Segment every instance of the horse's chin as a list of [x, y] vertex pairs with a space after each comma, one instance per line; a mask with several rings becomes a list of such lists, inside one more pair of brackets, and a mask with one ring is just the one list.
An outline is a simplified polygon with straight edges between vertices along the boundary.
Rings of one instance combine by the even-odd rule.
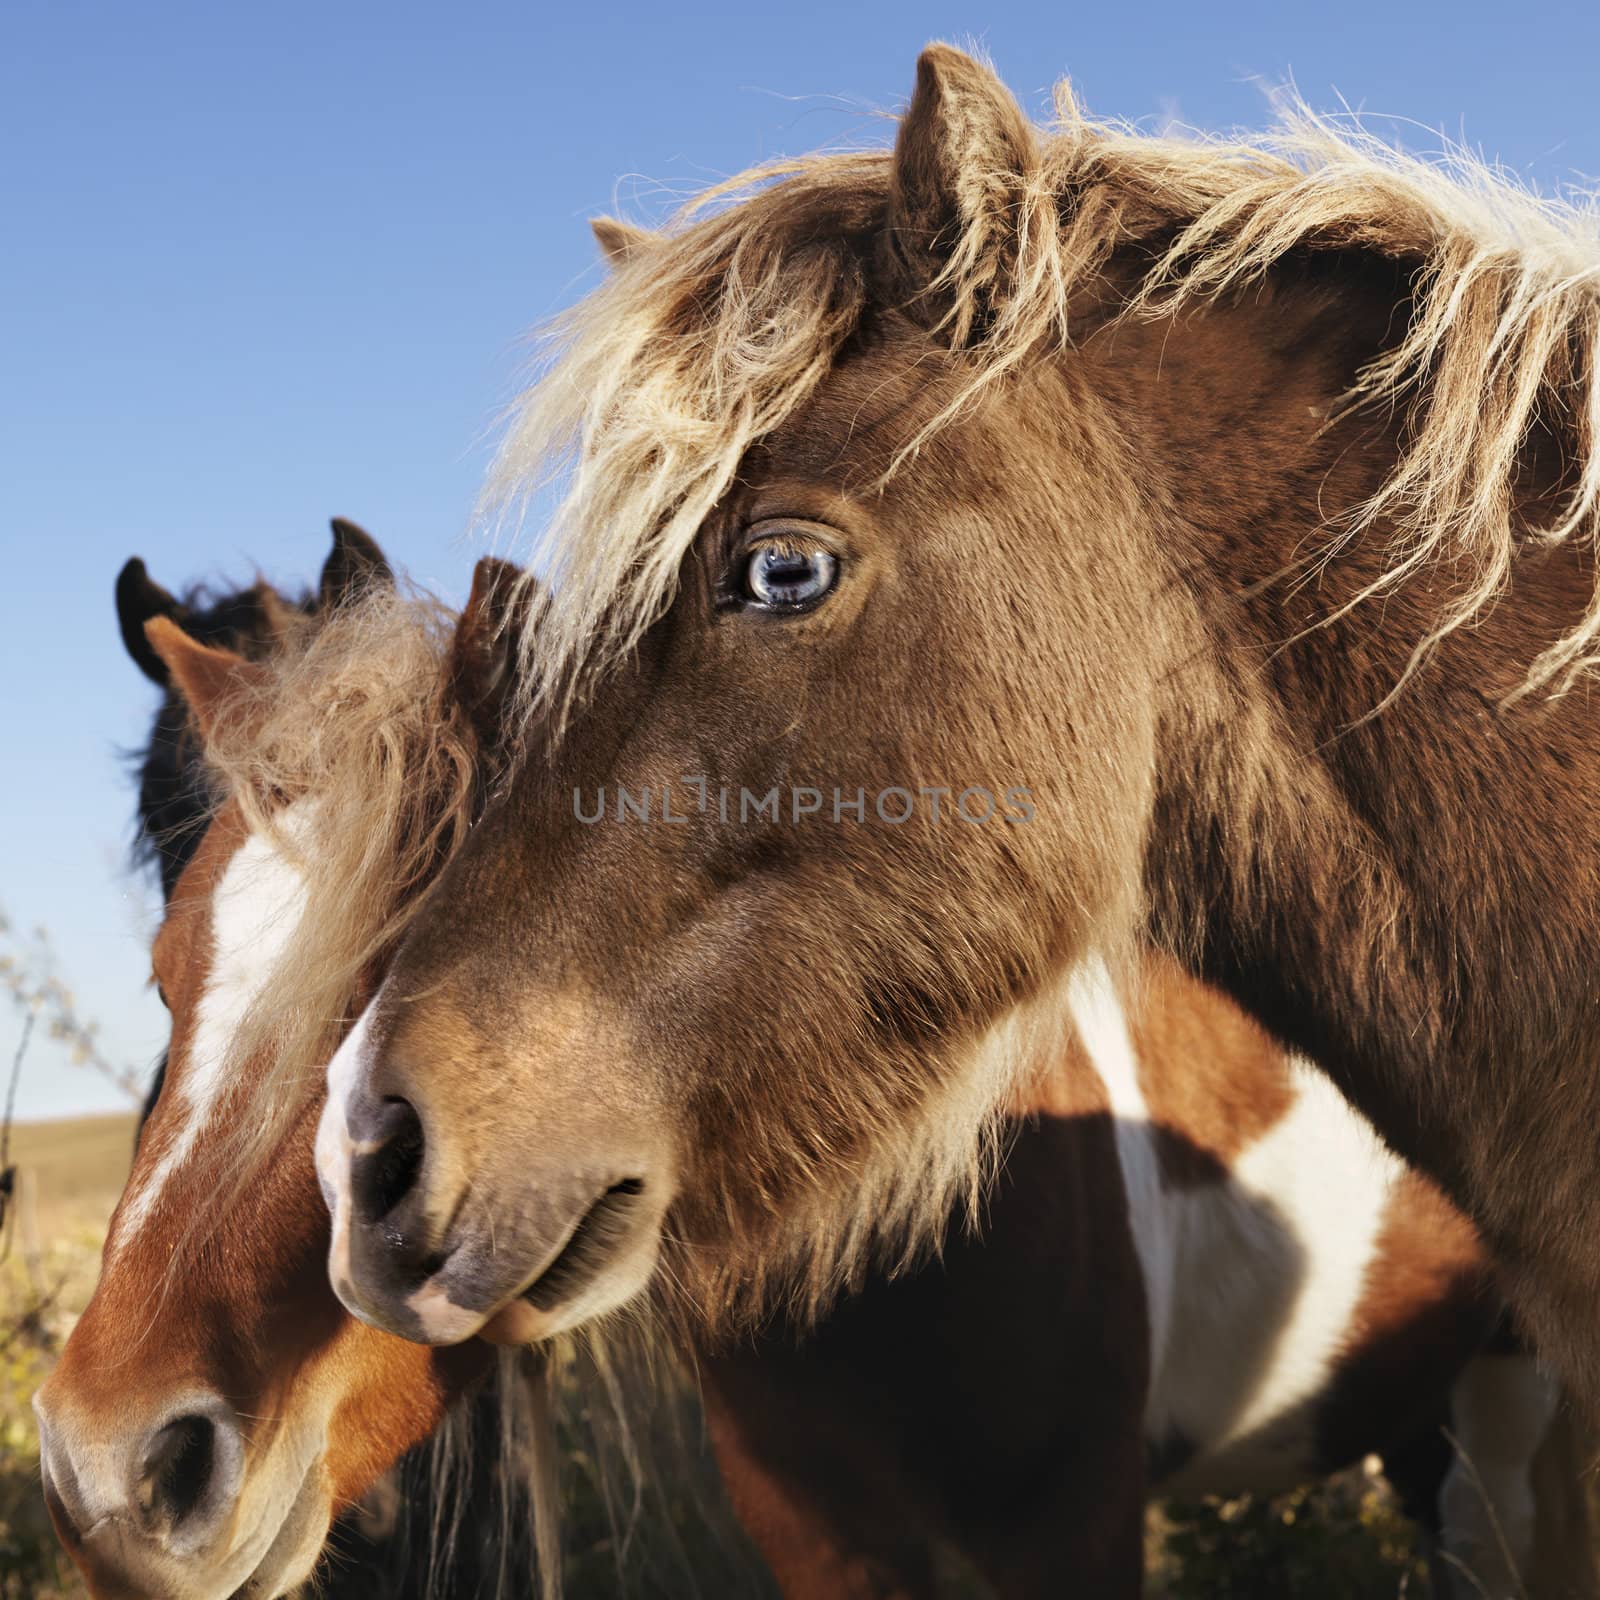
[[332, 1507], [317, 1466], [310, 1468], [273, 1541], [250, 1577], [234, 1591], [228, 1600], [276, 1600], [293, 1592], [311, 1576], [325, 1547], [332, 1520]]
[[266, 1549], [242, 1583], [237, 1578], [242, 1554], [237, 1546], [211, 1563], [176, 1562], [158, 1555], [135, 1563], [123, 1551], [113, 1567], [107, 1562], [125, 1537], [122, 1527], [109, 1517], [93, 1532], [86, 1548], [79, 1544], [74, 1551], [91, 1595], [100, 1600], [118, 1600], [131, 1594], [163, 1594], [178, 1600], [276, 1600], [293, 1592], [311, 1576], [325, 1546], [332, 1520], [332, 1508], [318, 1462], [311, 1464]]
[[642, 1297], [647, 1292], [657, 1265], [661, 1241], [660, 1220], [658, 1215], [639, 1221], [621, 1243], [616, 1252], [569, 1294], [558, 1299], [541, 1296], [542, 1276], [515, 1298], [496, 1311], [477, 1329], [477, 1336], [489, 1343], [503, 1345], [532, 1345], [598, 1320]]

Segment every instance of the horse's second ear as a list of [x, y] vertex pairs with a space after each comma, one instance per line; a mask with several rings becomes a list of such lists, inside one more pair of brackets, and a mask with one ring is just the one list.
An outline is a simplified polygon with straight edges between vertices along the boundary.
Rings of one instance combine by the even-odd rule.
[[322, 607], [331, 610], [375, 591], [393, 589], [395, 580], [392, 567], [378, 543], [360, 526], [344, 518], [331, 518], [333, 547], [323, 567], [319, 583], [319, 602]]
[[503, 743], [505, 714], [514, 688], [522, 634], [537, 592], [536, 582], [513, 563], [487, 556], [476, 563], [470, 596], [456, 627], [451, 660], [452, 685], [457, 698], [487, 748], [496, 749]]
[[149, 647], [162, 664], [168, 680], [185, 701], [203, 739], [209, 741], [223, 723], [249, 711], [253, 692], [268, 676], [267, 668], [229, 650], [199, 643], [168, 617], [156, 617], [144, 626]]
[[170, 681], [166, 665], [150, 644], [145, 632], [145, 625], [154, 618], [163, 617], [181, 621], [187, 609], [168, 591], [151, 579], [141, 558], [133, 557], [122, 568], [116, 581], [115, 598], [121, 635], [127, 652], [146, 677], [159, 686], [166, 687]]
[[1035, 133], [1012, 95], [988, 66], [950, 45], [932, 44], [918, 58], [916, 87], [899, 129], [894, 152], [887, 241], [891, 265], [912, 297], [926, 296], [932, 319], [962, 343], [1004, 290], [1014, 247], [1021, 197], [1039, 157]]
[[590, 227], [597, 242], [611, 267], [620, 267], [639, 256], [655, 242], [657, 236], [646, 230], [617, 218], [603, 215], [592, 218]]

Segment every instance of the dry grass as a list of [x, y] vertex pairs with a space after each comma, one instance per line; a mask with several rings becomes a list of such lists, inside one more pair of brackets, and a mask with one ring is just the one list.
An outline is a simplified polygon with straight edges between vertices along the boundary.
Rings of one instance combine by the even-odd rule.
[[83, 1226], [103, 1230], [130, 1169], [137, 1119], [133, 1114], [112, 1114], [48, 1122], [18, 1124], [12, 1132], [12, 1159], [33, 1178], [37, 1192], [37, 1218], [42, 1236], [49, 1237], [67, 1229]]
[[100, 1242], [130, 1166], [135, 1120], [130, 1114], [17, 1126], [10, 1146], [19, 1174], [15, 1208], [6, 1228], [6, 1258], [0, 1262], [0, 1600], [84, 1600], [86, 1593], [56, 1546], [38, 1487], [38, 1447], [30, 1401], [92, 1292], [98, 1271]]

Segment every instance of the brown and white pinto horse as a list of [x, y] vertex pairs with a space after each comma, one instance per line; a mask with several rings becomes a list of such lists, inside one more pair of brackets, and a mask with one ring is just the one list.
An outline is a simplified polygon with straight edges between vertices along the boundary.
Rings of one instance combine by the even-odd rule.
[[[1008, 1154], [977, 1235], [952, 1224], [939, 1257], [900, 1274], [870, 1274], [812, 1330], [775, 1319], [750, 1341], [697, 1353], [718, 1456], [733, 1504], [791, 1597], [931, 1593], [930, 1549], [951, 1544], [1007, 1595], [1076, 1583], [1098, 1594], [1139, 1592], [1141, 1508], [1148, 1489], [1275, 1488], [1374, 1452], [1423, 1454], [1448, 1411], [1473, 1454], [1474, 1481], [1417, 1474], [1412, 1496], [1457, 1560], [1499, 1593], [1515, 1569], [1550, 1597], [1590, 1594], [1586, 1551], [1549, 1533], [1582, 1502], [1570, 1471], [1535, 1505], [1534, 1460], [1556, 1419], [1554, 1387], [1522, 1355], [1481, 1353], [1497, 1311], [1472, 1232], [1426, 1182], [1404, 1171], [1320, 1077], [1290, 1060], [1225, 1001], [1157, 961], [1125, 1001], [1102, 971], [1080, 981], [1049, 1068], [1007, 1107]], [[322, 1093], [318, 1076], [266, 1071], [263, 1054], [231, 1055], [220, 1030], [242, 1025], [288, 942], [310, 939], [308, 874], [316, 871], [314, 789], [267, 815], [224, 803], [185, 869], [154, 955], [174, 1021], [171, 1073], [112, 1229], [101, 1285], [40, 1400], [48, 1494], [63, 1538], [99, 1594], [218, 1595], [279, 1592], [311, 1570], [329, 1516], [440, 1416], [445, 1399], [484, 1358], [470, 1348], [436, 1356], [361, 1327], [333, 1304], [321, 1268], [325, 1237], [305, 1145]], [[266, 692], [246, 664], [157, 628], [162, 659], [212, 730], [242, 690], [267, 722]], [[285, 1139], [257, 1185], [230, 1187], [228, 1117], [267, 1115], [264, 1095], [296, 1096]], [[415, 693], [426, 680], [392, 632], [385, 661]], [[448, 675], [474, 706], [484, 699], [459, 650]], [[407, 716], [378, 741], [393, 753], [421, 734]], [[352, 683], [312, 698], [362, 713]], [[400, 775], [433, 768], [413, 747]], [[411, 790], [424, 812], [444, 804]]]
[[[910, 1274], [876, 1274], [809, 1331], [781, 1321], [701, 1364], [712, 1435], [735, 1508], [791, 1596], [933, 1595], [929, 1552], [943, 1542], [1003, 1595], [1138, 1594], [1144, 1495], [1273, 1492], [1378, 1453], [1435, 1545], [1431, 1566], [1437, 1595], [1594, 1596], [1596, 1579], [1578, 1449], [1554, 1381], [1514, 1344], [1490, 1337], [1496, 1315], [1488, 1263], [1470, 1227], [1433, 1186], [1390, 1155], [1322, 1075], [1278, 1049], [1227, 1001], [1158, 960], [1130, 1005], [1102, 975], [1087, 975], [1074, 998], [1072, 1037], [1017, 1125], [981, 1231], [950, 1226], [938, 1261]], [[1441, 1423], [1461, 1442], [1453, 1459]]]
[[621, 265], [557, 330], [554, 362], [510, 434], [499, 481], [515, 497], [564, 475], [571, 488], [537, 551], [549, 588], [524, 629], [516, 726], [523, 760], [410, 930], [377, 997], [332, 1062], [318, 1167], [335, 1209], [333, 1275], [347, 1305], [393, 1332], [448, 1341], [487, 1325], [538, 1335], [584, 1324], [655, 1287], [690, 1319], [717, 1326], [773, 1303], [822, 1303], [840, 1279], [935, 1233], [981, 1167], [996, 1111], [1045, 1065], [1089, 962], [1130, 981], [1141, 945], [1158, 947], [1317, 1063], [1479, 1225], [1535, 1335], [1590, 1400], [1600, 1399], [1600, 701], [1585, 688], [1600, 628], [1600, 258], [1592, 217], [1474, 171], [1466, 181], [1302, 119], [1273, 147], [1151, 138], [1089, 123], [1064, 96], [1057, 131], [1036, 130], [987, 67], [939, 45], [925, 52], [893, 152], [806, 157], [730, 182], [661, 237], [615, 239]]
[[[174, 1020], [164, 1079], [144, 1126], [128, 1186], [112, 1219], [99, 1286], [37, 1401], [46, 1498], [58, 1532], [97, 1595], [278, 1595], [302, 1581], [321, 1555], [332, 1519], [441, 1422], [448, 1404], [495, 1364], [484, 1345], [431, 1354], [357, 1324], [331, 1296], [321, 1264], [328, 1229], [310, 1158], [320, 1092], [303, 1073], [277, 1118], [282, 1137], [242, 1188], [234, 1178], [240, 1119], [272, 1119], [238, 1047], [287, 948], [305, 937], [306, 881], [292, 841], [321, 798], [289, 790], [262, 800], [281, 810], [282, 834], [259, 831], [235, 795], [188, 841], [153, 953], [154, 973]], [[458, 754], [442, 692], [447, 686], [436, 641], [413, 622], [421, 646], [391, 654], [390, 714], [349, 712], [364, 737], [382, 739], [368, 760], [405, 763], [420, 733], [430, 749]], [[172, 692], [200, 711], [198, 735], [224, 695], [252, 716], [251, 687], [268, 681], [269, 666], [197, 642], [161, 607], [148, 639]], [[466, 783], [428, 785], [429, 763], [406, 767], [425, 787], [416, 808], [467, 806]], [[331, 620], [263, 656], [312, 657], [339, 628]], [[425, 1523], [413, 1558], [428, 1570]], [[404, 602], [384, 596], [372, 608], [404, 610]]]
[[[395, 575], [381, 547], [366, 531], [345, 518], [333, 518], [331, 545], [314, 588], [287, 594], [262, 580], [234, 590], [194, 585], [175, 595], [153, 580], [139, 557], [128, 560], [114, 587], [118, 624], [128, 655], [163, 695], [142, 748], [132, 756], [139, 787], [133, 860], [158, 880], [164, 902], [171, 898], [216, 809], [209, 772], [186, 705], [144, 630], [157, 616], [172, 619], [193, 639], [257, 660], [303, 646], [308, 629], [375, 590], [392, 591]], [[441, 1600], [441, 1566], [448, 1565], [447, 1593], [456, 1600], [485, 1600], [501, 1580], [510, 1592], [533, 1590], [530, 1542], [505, 1538], [508, 1517], [528, 1522], [526, 1463], [494, 1458], [505, 1409], [500, 1383], [521, 1378], [493, 1379], [474, 1393], [468, 1413], [404, 1459], [334, 1531], [317, 1587], [322, 1600]], [[160, 1097], [164, 1062], [147, 1095], [146, 1116]], [[441, 1497], [454, 1501], [449, 1517], [441, 1516]], [[449, 1528], [448, 1552], [438, 1536]]]

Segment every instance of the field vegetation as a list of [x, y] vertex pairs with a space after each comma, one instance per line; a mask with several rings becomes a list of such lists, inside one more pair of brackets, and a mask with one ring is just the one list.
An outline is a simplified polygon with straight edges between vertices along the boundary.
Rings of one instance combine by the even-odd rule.
[[[19, 1186], [7, 1227], [8, 1249], [0, 1268], [0, 1600], [88, 1600], [50, 1531], [38, 1484], [38, 1446], [29, 1402], [92, 1292], [105, 1225], [129, 1169], [134, 1129], [132, 1115], [18, 1126], [11, 1136]], [[1409, 1526], [1397, 1513], [1380, 1476], [1358, 1469], [1329, 1484], [1270, 1500], [1240, 1499], [1158, 1507], [1150, 1515], [1147, 1542], [1150, 1593], [1162, 1600], [1350, 1600], [1366, 1596], [1424, 1596], [1425, 1576]], [[613, 1539], [594, 1499], [587, 1463], [572, 1445], [563, 1475], [573, 1497], [568, 1593], [575, 1600], [608, 1600], [619, 1592]], [[639, 1529], [638, 1547], [682, 1546], [670, 1528]], [[664, 1522], [674, 1514], [671, 1495], [646, 1495], [643, 1516]], [[967, 1576], [951, 1571], [949, 1593], [964, 1600], [983, 1593]], [[659, 1579], [642, 1587], [660, 1594]]]
[[0, 1263], [0, 1600], [83, 1600], [84, 1594], [51, 1531], [39, 1486], [38, 1444], [30, 1402], [91, 1294], [98, 1270], [99, 1252], [109, 1214], [129, 1170], [135, 1123], [131, 1114], [17, 1126], [12, 1132], [10, 1156], [16, 1171], [15, 1190], [4, 1230], [4, 1259]]

